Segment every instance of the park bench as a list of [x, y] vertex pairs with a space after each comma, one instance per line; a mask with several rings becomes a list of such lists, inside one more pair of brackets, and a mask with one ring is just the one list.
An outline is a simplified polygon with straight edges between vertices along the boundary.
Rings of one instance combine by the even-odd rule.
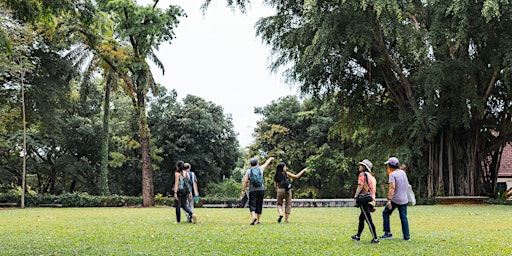
[[205, 208], [228, 208], [228, 204], [203, 204], [202, 207]]
[[40, 207], [46, 207], [61, 208], [62, 206], [62, 204], [40, 204]]
[[5, 206], [13, 207], [17, 206], [17, 203], [5, 202], [4, 203], [0, 203], [0, 207]]

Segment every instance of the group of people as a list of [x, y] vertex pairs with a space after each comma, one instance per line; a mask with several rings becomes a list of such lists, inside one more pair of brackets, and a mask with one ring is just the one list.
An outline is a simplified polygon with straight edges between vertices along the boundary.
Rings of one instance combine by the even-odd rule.
[[[359, 163], [358, 185], [354, 195], [354, 205], [360, 208], [358, 228], [357, 234], [351, 237], [354, 241], [359, 241], [366, 221], [370, 230], [372, 237], [371, 243], [380, 243], [379, 238], [388, 239], [393, 237], [390, 228], [390, 216], [394, 210], [398, 209], [404, 240], [409, 241], [410, 237], [407, 215], [408, 193], [409, 181], [403, 167], [399, 167], [399, 160], [395, 157], [391, 157], [384, 163], [387, 167], [389, 189], [386, 204], [382, 213], [384, 234], [378, 238], [371, 213], [375, 211], [375, 205], [377, 181], [372, 171], [373, 165], [367, 158]], [[251, 225], [260, 224], [265, 191], [265, 187], [262, 179], [264, 171], [275, 158], [270, 157], [260, 166], [257, 158], [250, 158], [250, 164], [251, 168], [247, 170], [244, 176], [241, 194], [242, 208], [248, 200], [251, 219]], [[191, 165], [180, 160], [176, 164], [174, 190], [177, 223], [180, 223], [181, 217], [180, 208], [186, 212], [187, 222], [197, 223], [197, 216], [193, 213], [194, 207], [194, 199], [198, 199], [197, 177], [191, 170]], [[286, 224], [291, 213], [292, 199], [291, 185], [289, 178], [300, 178], [309, 168], [305, 168], [296, 174], [288, 172], [285, 162], [279, 162], [274, 177], [274, 188], [277, 193], [277, 207], [278, 215], [277, 222], [281, 224], [283, 217]], [[370, 193], [372, 201], [358, 202], [358, 195]], [[191, 189], [186, 189], [186, 182], [190, 182]]]
[[[264, 164], [260, 165], [258, 159], [254, 158], [250, 159], [251, 168], [245, 173], [241, 192], [242, 206], [245, 205], [244, 199], [248, 197], [249, 207], [252, 220], [250, 225], [259, 224], [262, 212], [265, 187], [263, 182], [257, 185], [250, 181], [253, 176], [252, 172], [259, 172], [259, 177], [263, 177], [264, 171], [267, 167], [275, 158], [271, 157], [266, 160]], [[283, 162], [279, 162], [274, 177], [274, 188], [277, 193], [277, 208], [279, 216], [276, 222], [281, 223], [284, 215], [284, 222], [288, 222], [289, 217], [291, 213], [292, 200], [291, 184], [288, 178], [299, 178], [309, 169], [305, 168], [296, 174], [287, 171], [286, 164]], [[283, 216], [283, 202], [285, 202], [284, 214]], [[247, 196], [246, 188], [249, 187], [249, 192]]]
[[[384, 239], [388, 239], [393, 237], [390, 227], [390, 216], [396, 208], [398, 211], [401, 222], [403, 238], [406, 242], [411, 239], [410, 235], [407, 215], [408, 193], [408, 188], [409, 184], [407, 176], [403, 168], [399, 168], [399, 160], [395, 157], [391, 157], [385, 163], [387, 167], [387, 171], [389, 176], [388, 182], [389, 186], [386, 204], [382, 213], [383, 219], [383, 228], [384, 234], [378, 238], [372, 218], [371, 213], [375, 211], [375, 206], [376, 180], [372, 171], [373, 165], [367, 158], [359, 163], [359, 169], [360, 173], [358, 177], [358, 185], [354, 197], [354, 204], [360, 208], [361, 212], [359, 216], [359, 222], [357, 234], [350, 237], [356, 241], [360, 241], [360, 237], [364, 227], [364, 221], [368, 224], [372, 237], [371, 243], [380, 243], [379, 238]], [[370, 192], [372, 201], [367, 202], [358, 202], [358, 195]]]
[[186, 163], [180, 159], [176, 164], [176, 167], [174, 175], [175, 180], [173, 188], [174, 194], [174, 199], [176, 211], [176, 224], [181, 223], [181, 209], [185, 210], [187, 222], [192, 223], [197, 223], [197, 216], [193, 213], [194, 209], [194, 200], [197, 201], [199, 196], [197, 182], [197, 178], [194, 172], [191, 171], [191, 167], [190, 163]]

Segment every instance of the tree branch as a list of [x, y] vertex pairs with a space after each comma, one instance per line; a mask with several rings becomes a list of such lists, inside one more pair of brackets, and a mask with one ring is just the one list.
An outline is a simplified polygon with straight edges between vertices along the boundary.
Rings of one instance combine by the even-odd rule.
[[498, 73], [499, 75], [499, 70], [497, 69], [494, 70], [493, 75], [488, 85], [486, 92], [484, 96], [484, 102], [488, 102], [487, 101], [491, 94], [493, 89], [494, 89], [496, 81], [497, 81]]

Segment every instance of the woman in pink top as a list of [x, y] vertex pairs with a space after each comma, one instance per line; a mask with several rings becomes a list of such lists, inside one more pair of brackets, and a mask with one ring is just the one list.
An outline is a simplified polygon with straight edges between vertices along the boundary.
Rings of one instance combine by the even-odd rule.
[[[358, 177], [358, 186], [355, 193], [354, 198], [354, 203], [355, 205], [357, 196], [361, 193], [365, 193], [369, 191], [374, 201], [375, 200], [376, 186], [376, 180], [371, 170], [374, 165], [367, 159], [365, 159], [361, 162], [359, 162], [359, 169], [360, 173]], [[371, 243], [379, 244], [380, 243], [376, 233], [375, 226], [372, 220], [371, 214], [374, 210], [374, 205], [367, 203], [358, 205], [361, 211], [359, 218], [358, 233], [350, 238], [356, 241], [360, 241], [360, 236], [364, 228], [364, 222], [367, 222], [371, 233], [373, 237]]]

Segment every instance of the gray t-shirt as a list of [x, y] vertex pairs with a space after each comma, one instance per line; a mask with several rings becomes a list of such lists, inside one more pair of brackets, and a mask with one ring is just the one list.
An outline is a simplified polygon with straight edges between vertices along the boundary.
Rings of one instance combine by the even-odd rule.
[[[252, 184], [250, 180], [251, 169], [248, 169], [246, 172], [245, 176], [249, 179], [249, 192], [256, 191], [258, 191], [265, 190], [264, 181], [263, 184], [259, 187], [255, 188]], [[260, 166], [256, 167], [261, 171], [262, 177], [264, 169]]]
[[408, 203], [408, 195], [407, 197], [409, 181], [408, 180], [406, 173], [402, 170], [398, 169], [394, 171], [389, 175], [389, 183], [395, 182], [395, 191], [391, 201], [397, 204], [403, 205]]

